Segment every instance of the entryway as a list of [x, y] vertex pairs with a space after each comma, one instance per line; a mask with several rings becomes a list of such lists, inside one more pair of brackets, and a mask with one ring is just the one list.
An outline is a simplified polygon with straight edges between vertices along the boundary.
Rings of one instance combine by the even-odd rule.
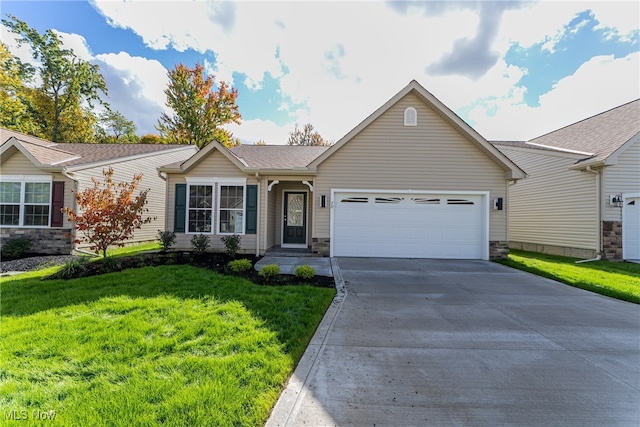
[[283, 217], [282, 248], [304, 248], [308, 247], [307, 238], [307, 193], [299, 191], [284, 191], [283, 198]]

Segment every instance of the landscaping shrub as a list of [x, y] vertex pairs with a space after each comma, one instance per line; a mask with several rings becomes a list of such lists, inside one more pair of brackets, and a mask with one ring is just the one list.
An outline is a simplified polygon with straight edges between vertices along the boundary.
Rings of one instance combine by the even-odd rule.
[[10, 259], [15, 259], [20, 258], [27, 254], [31, 250], [32, 243], [30, 239], [26, 237], [19, 237], [17, 238], [9, 239], [2, 244], [1, 253], [3, 258]]
[[234, 259], [237, 253], [240, 248], [241, 241], [241, 237], [236, 234], [225, 236], [221, 237], [221, 241], [222, 241], [225, 247], [226, 251], [230, 258]]
[[210, 245], [210, 241], [209, 236], [202, 234], [196, 234], [191, 239], [191, 245], [193, 252], [197, 255], [202, 255], [206, 252]]
[[234, 260], [228, 263], [229, 270], [237, 274], [243, 273], [251, 269], [253, 266], [250, 260], [248, 259], [237, 259], [239, 260]]
[[295, 272], [295, 276], [301, 279], [310, 279], [314, 278], [316, 273], [314, 268], [308, 265], [304, 265], [296, 267]]
[[51, 278], [57, 278], [66, 280], [81, 277], [86, 270], [87, 258], [81, 258], [79, 259], [70, 261], [64, 264]]
[[158, 240], [161, 246], [161, 252], [165, 252], [169, 251], [171, 247], [175, 244], [176, 236], [175, 232], [167, 230], [161, 231], [163, 230], [158, 230], [157, 236], [157, 240]]
[[122, 264], [118, 258], [111, 257], [107, 257], [99, 261], [100, 265], [99, 269], [101, 273], [106, 273], [117, 272], [122, 270]]
[[280, 274], [280, 267], [276, 264], [269, 264], [264, 266], [258, 274], [260, 278], [262, 278], [265, 283], [273, 283]]

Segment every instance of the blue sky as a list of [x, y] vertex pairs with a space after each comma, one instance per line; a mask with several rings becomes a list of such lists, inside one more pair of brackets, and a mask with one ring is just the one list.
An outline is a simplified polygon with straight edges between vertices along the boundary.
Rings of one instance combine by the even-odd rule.
[[[198, 61], [219, 80], [230, 82], [239, 92], [238, 104], [244, 121], [229, 128], [244, 144], [264, 140], [270, 144], [283, 144], [295, 124], [311, 122], [326, 139], [338, 140], [414, 78], [488, 139], [526, 140], [640, 97], [640, 3], [634, 2], [428, 1], [316, 1], [280, 2], [258, 1], [223, 2], [185, 1], [1, 1], [0, 13], [4, 19], [10, 13], [41, 32], [53, 28], [78, 55], [99, 65], [109, 87], [109, 103], [136, 123], [139, 133], [155, 132], [154, 126], [163, 110], [167, 71], [180, 62], [192, 66]], [[28, 59], [28, 52], [14, 47], [13, 36], [3, 28], [0, 36], [15, 54]]]

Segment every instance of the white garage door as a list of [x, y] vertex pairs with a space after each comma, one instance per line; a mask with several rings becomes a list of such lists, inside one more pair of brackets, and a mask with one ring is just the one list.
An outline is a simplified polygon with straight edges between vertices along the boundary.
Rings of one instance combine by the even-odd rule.
[[484, 194], [443, 194], [433, 193], [417, 194], [393, 193], [335, 192], [333, 196], [333, 213], [332, 256], [394, 257], [406, 258], [488, 259], [487, 206]]
[[633, 194], [633, 195], [624, 197], [623, 208], [622, 226], [623, 234], [623, 258], [627, 260], [640, 260], [640, 195]]

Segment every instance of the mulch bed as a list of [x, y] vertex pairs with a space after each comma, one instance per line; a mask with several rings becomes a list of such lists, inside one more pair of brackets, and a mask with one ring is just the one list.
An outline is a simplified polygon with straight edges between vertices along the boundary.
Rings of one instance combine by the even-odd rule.
[[[171, 252], [167, 253], [149, 253], [95, 260], [91, 262], [82, 262], [78, 261], [66, 264], [56, 273], [42, 279], [68, 279], [93, 276], [128, 269], [149, 266], [174, 265], [190, 265], [211, 270], [221, 274], [234, 275], [245, 278], [259, 285], [281, 286], [286, 285], [310, 285], [320, 287], [334, 287], [335, 283], [333, 277], [316, 276], [311, 279], [302, 279], [292, 275], [280, 275], [269, 281], [265, 281], [254, 268], [240, 274], [233, 273], [228, 268], [228, 263], [232, 260], [227, 254], [217, 253], [195, 254], [188, 252]], [[238, 255], [236, 259], [245, 258], [250, 260], [253, 267], [260, 257]]]

